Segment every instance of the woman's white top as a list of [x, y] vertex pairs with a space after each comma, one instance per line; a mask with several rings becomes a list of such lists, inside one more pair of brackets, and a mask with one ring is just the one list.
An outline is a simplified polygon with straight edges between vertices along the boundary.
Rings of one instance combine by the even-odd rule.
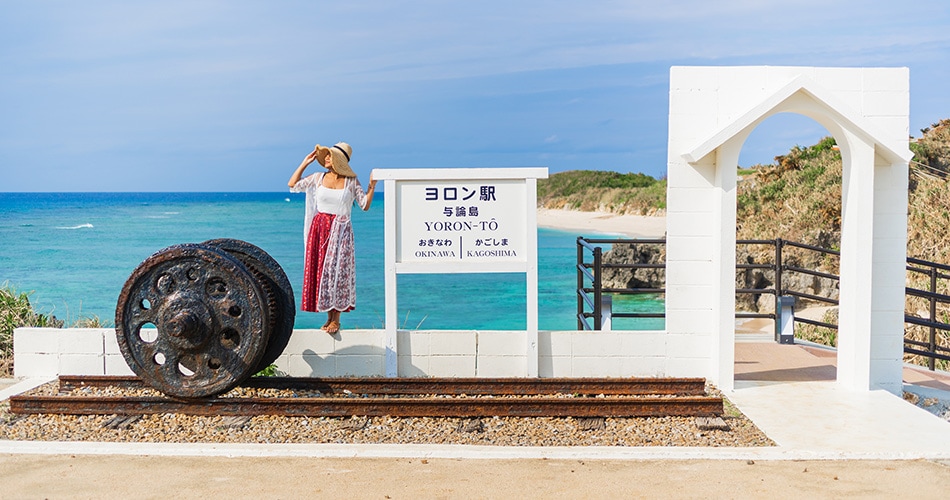
[[347, 190], [344, 188], [337, 189], [329, 188], [319, 183], [315, 192], [317, 205], [319, 208], [319, 212], [337, 215], [349, 215], [352, 204], [352, 199], [349, 203], [345, 203]]
[[356, 177], [346, 178], [343, 189], [336, 189], [326, 188], [322, 183], [324, 172], [318, 172], [299, 180], [289, 191], [306, 194], [306, 210], [304, 230], [304, 240], [306, 241], [313, 218], [319, 212], [335, 214], [339, 223], [349, 223], [352, 206], [356, 201], [362, 208], [366, 201], [366, 194]]

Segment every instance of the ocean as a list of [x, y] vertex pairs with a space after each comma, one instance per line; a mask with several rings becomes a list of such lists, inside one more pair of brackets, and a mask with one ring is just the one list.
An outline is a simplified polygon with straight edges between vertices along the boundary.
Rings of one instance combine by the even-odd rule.
[[[298, 306], [295, 328], [320, 328], [326, 315], [299, 311], [299, 291], [302, 284], [304, 195], [285, 193], [0, 193], [0, 283], [29, 294], [36, 311], [54, 315], [70, 324], [82, 317], [96, 317], [109, 324], [113, 324], [117, 298], [126, 279], [136, 266], [156, 251], [174, 244], [196, 243], [215, 238], [232, 238], [247, 241], [265, 250], [282, 266], [294, 288]], [[525, 278], [523, 273], [398, 275], [398, 326], [410, 329], [457, 329], [516, 330], [526, 328]], [[539, 228], [539, 328], [543, 330], [576, 330], [576, 233]], [[357, 261], [357, 309], [342, 316], [343, 329], [384, 327], [384, 300], [383, 193], [378, 193], [369, 212], [353, 211]], [[614, 298], [615, 309], [631, 312], [663, 312], [663, 299], [652, 296]], [[618, 319], [614, 319], [614, 329], [663, 329], [663, 319]]]

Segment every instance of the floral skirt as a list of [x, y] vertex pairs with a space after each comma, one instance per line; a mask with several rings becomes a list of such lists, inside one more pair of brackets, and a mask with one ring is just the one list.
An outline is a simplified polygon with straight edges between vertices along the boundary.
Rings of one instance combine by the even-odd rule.
[[355, 258], [352, 227], [347, 217], [341, 218], [347, 222], [341, 222], [336, 215], [318, 212], [311, 224], [306, 244], [303, 288], [301, 307], [302, 311], [317, 312], [326, 312], [332, 310], [346, 312], [355, 309]]

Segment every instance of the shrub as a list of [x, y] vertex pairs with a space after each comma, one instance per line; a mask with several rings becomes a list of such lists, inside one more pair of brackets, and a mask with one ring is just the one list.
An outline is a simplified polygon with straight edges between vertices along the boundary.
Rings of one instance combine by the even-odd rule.
[[36, 313], [29, 301], [30, 293], [18, 292], [8, 283], [4, 283], [0, 288], [0, 376], [11, 376], [13, 369], [13, 333], [15, 328], [27, 326], [62, 328], [63, 321], [56, 319], [55, 316]]

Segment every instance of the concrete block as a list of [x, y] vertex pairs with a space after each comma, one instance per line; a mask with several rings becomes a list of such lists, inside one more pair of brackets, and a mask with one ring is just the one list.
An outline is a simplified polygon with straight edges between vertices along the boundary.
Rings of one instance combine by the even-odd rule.
[[381, 377], [385, 375], [384, 357], [381, 355], [342, 355], [334, 357], [336, 368], [335, 370], [336, 376]]
[[678, 135], [670, 140], [668, 144], [668, 151], [676, 152], [676, 159], [684, 151], [688, 150], [707, 138], [708, 131], [717, 127], [718, 121], [717, 113], [679, 112], [669, 114], [669, 128], [678, 131]]
[[622, 343], [622, 334], [614, 332], [596, 331], [579, 331], [572, 337], [572, 350], [574, 357], [607, 357], [621, 355]]
[[770, 74], [774, 74], [774, 70], [770, 71], [767, 66], [734, 66], [730, 67], [721, 67], [717, 68], [718, 76], [718, 88], [721, 96], [724, 92], [736, 91], [736, 98], [738, 103], [743, 103], [749, 101], [757, 101], [761, 98], [755, 96], [769, 88], [769, 80]]
[[670, 86], [671, 90], [702, 88], [715, 89], [719, 87], [719, 80], [720, 74], [717, 67], [713, 66], [672, 66], [670, 69]]
[[877, 116], [873, 117], [869, 117], [868, 121], [872, 122], [885, 136], [880, 139], [894, 141], [888, 144], [894, 151], [900, 151], [907, 148], [907, 141], [910, 134], [908, 116]]
[[477, 362], [477, 366], [476, 377], [524, 377], [526, 373], [526, 360], [525, 356], [479, 356]]
[[886, 286], [876, 286], [872, 298], [871, 306], [873, 311], [880, 312], [886, 315], [893, 314], [902, 321], [904, 313], [905, 285], [901, 284], [893, 284]]
[[666, 282], [673, 283], [687, 284], [695, 281], [697, 276], [712, 276], [716, 270], [712, 265], [711, 260], [694, 260], [684, 261], [680, 260], [667, 265], [666, 272]]
[[62, 354], [60, 357], [60, 363], [59, 374], [64, 375], [105, 375], [105, 367], [104, 354]]
[[399, 377], [422, 377], [429, 376], [429, 356], [407, 356], [399, 355], [397, 358], [397, 372]]
[[674, 293], [681, 302], [679, 303], [687, 304], [698, 310], [712, 309], [717, 304], [718, 292], [712, 285], [702, 284], [703, 283], [713, 283], [712, 276], [710, 276], [708, 281], [702, 280], [700, 276], [696, 278], [696, 282], [689, 284], [667, 284], [666, 289], [667, 297]]
[[623, 377], [664, 377], [666, 369], [666, 361], [665, 357], [622, 357], [620, 363], [620, 369]]
[[428, 355], [430, 350], [430, 338], [431, 334], [428, 332], [423, 332], [401, 330], [397, 332], [397, 348], [399, 355], [410, 355], [415, 356], [424, 355]]
[[95, 354], [102, 355], [105, 349], [104, 342], [104, 332], [108, 330], [98, 329], [86, 329], [74, 328], [72, 329], [64, 329], [60, 339], [60, 349], [63, 354]]
[[812, 78], [817, 84], [830, 91], [834, 91], [836, 94], [847, 91], [862, 91], [864, 75], [858, 68], [812, 68]]
[[669, 113], [672, 115], [680, 114], [693, 115], [711, 115], [715, 116], [718, 110], [718, 106], [717, 102], [718, 96], [716, 89], [677, 89], [670, 92], [670, 106]]
[[625, 357], [659, 357], [666, 356], [667, 352], [667, 333], [663, 331], [638, 331], [636, 332], [625, 332], [621, 337], [621, 346], [619, 354]]
[[575, 356], [573, 360], [572, 377], [619, 377], [623, 376], [622, 367], [624, 358], [618, 357], [603, 357], [599, 356], [589, 357], [583, 357]]
[[908, 256], [906, 250], [906, 238], [901, 235], [891, 238], [875, 238], [873, 243], [874, 247], [874, 254], [872, 258], [872, 263], [898, 263], [903, 267]]
[[887, 360], [871, 360], [869, 383], [869, 389], [872, 390], [876, 389], [885, 390], [899, 396], [902, 394], [902, 374], [903, 366], [900, 361], [894, 362]]
[[[356, 331], [341, 331], [338, 339], [335, 339], [333, 353], [343, 355], [381, 355], [383, 351], [383, 346], [384, 342], [383, 338], [382, 331]], [[329, 337], [331, 335], [323, 334]]]
[[[676, 149], [670, 148], [670, 164], [668, 170], [668, 185], [672, 185], [675, 190], [711, 189], [715, 184], [715, 164], [705, 164], [693, 165], [688, 163], [680, 155], [688, 153], [707, 137], [697, 137], [696, 139], [685, 142]], [[668, 211], [687, 211], [680, 207], [680, 200], [688, 199], [688, 192], [681, 195], [673, 194], [672, 203], [668, 203]], [[690, 203], [689, 207], [693, 207], [691, 211], [706, 211], [702, 208], [697, 208]], [[668, 200], [670, 199], [669, 188], [668, 189]]]
[[[522, 331], [483, 331], [477, 333], [477, 351], [480, 358], [484, 356], [503, 356], [524, 355], [526, 347], [526, 333]], [[540, 332], [539, 334], [539, 343], [540, 341]]]
[[[712, 185], [708, 186], [698, 185], [696, 186], [669, 188], [667, 192], [668, 198], [667, 202], [669, 207], [668, 212], [681, 213], [708, 213], [712, 211], [717, 197]], [[706, 177], [701, 170], [698, 176], [690, 176], [694, 179], [699, 180], [699, 177]], [[714, 175], [713, 171], [704, 174]]]
[[713, 326], [717, 320], [711, 308], [701, 309], [686, 309], [688, 308], [676, 309], [672, 308], [668, 301], [667, 305], [665, 322], [667, 331], [671, 333], [700, 332], [708, 333], [712, 331]]
[[863, 105], [862, 109], [865, 116], [907, 116], [909, 107], [910, 96], [908, 91], [904, 92], [867, 92], [863, 93]]
[[430, 345], [430, 354], [434, 356], [443, 355], [463, 355], [474, 356], [476, 353], [476, 336], [475, 332], [438, 331], [440, 332], [432, 332], [429, 339]]
[[44, 353], [22, 352], [14, 350], [14, 374], [16, 378], [39, 377], [54, 377], [59, 375], [59, 353]]
[[298, 329], [293, 332], [284, 351], [290, 354], [302, 354], [306, 352], [321, 354], [325, 354], [334, 353], [336, 346], [335, 339], [322, 330], [316, 329]]
[[274, 362], [276, 369], [280, 372], [288, 375], [289, 376], [303, 376], [301, 375], [295, 375], [291, 373], [290, 362], [290, 354], [285, 352], [279, 356]]
[[[882, 213], [902, 213], [906, 216], [906, 210], [899, 207], [906, 207], [908, 198], [907, 185], [902, 183], [899, 178], [896, 182], [884, 184], [876, 184], [874, 189], [875, 205], [875, 215]], [[884, 176], [883, 171], [901, 178], [906, 178], [906, 171], [902, 171], [895, 174], [888, 171], [897, 169], [892, 165], [875, 168], [875, 177], [879, 178]]]
[[707, 211], [705, 212], [667, 212], [667, 221], [668, 227], [674, 227], [677, 234], [695, 236], [713, 236], [717, 227], [719, 222], [712, 212]]
[[666, 360], [666, 377], [703, 377], [710, 378], [712, 374], [710, 369], [712, 361], [707, 358], [697, 358], [671, 357]]
[[690, 358], [705, 359], [712, 355], [713, 350], [712, 340], [714, 336], [695, 333], [685, 333], [683, 334], [671, 334], [667, 336], [667, 351], [670, 356], [685, 358]]
[[860, 116], [863, 116], [864, 97], [862, 92], [856, 91], [849, 92], [844, 91], [834, 93], [835, 100], [842, 106], [846, 107], [840, 111], [850, 113]]
[[571, 356], [571, 336], [576, 332], [572, 331], [539, 331], [539, 347], [538, 351], [540, 356]]
[[329, 355], [305, 354], [290, 354], [288, 360], [289, 373], [294, 376], [313, 377], [329, 377], [336, 376], [336, 370], [335, 361]]
[[864, 78], [863, 90], [867, 92], [884, 91], [909, 91], [909, 68], [861, 68]]
[[[714, 241], [711, 236], [690, 236], [680, 232], [678, 227], [668, 225], [667, 244], [667, 269], [672, 268], [675, 264], [685, 261], [711, 262], [712, 255], [709, 249], [713, 247]], [[693, 282], [699, 282], [703, 277], [699, 276], [693, 277]], [[708, 280], [708, 276], [704, 277]]]
[[51, 353], [61, 353], [60, 343], [62, 335], [63, 329], [47, 328], [16, 328], [14, 331], [14, 353], [30, 353], [34, 354]]
[[469, 356], [456, 355], [452, 356], [432, 356], [429, 360], [429, 375], [433, 377], [473, 377], [476, 375], [475, 364], [475, 355]]
[[559, 377], [569, 377], [573, 376], [572, 365], [572, 358], [568, 356], [539, 356], [539, 376], [544, 378]]
[[[907, 222], [907, 217], [906, 213], [901, 213], [888, 212], [884, 213], [875, 213], [873, 227], [874, 235], [888, 234], [888, 229], [903, 228], [906, 230]], [[896, 236], [907, 233], [903, 231], [899, 232], [895, 230], [890, 232], [891, 234], [898, 233]], [[880, 242], [885, 243], [892, 240], [883, 240]]]
[[124, 376], [129, 376], [134, 375], [134, 373], [123, 356], [114, 354], [106, 354], [104, 357], [105, 375]]
[[111, 334], [107, 333], [104, 334], [103, 345], [104, 343], [104, 353], [107, 355], [115, 355], [117, 354], [121, 356], [121, 352], [119, 348], [117, 339], [114, 330]]

